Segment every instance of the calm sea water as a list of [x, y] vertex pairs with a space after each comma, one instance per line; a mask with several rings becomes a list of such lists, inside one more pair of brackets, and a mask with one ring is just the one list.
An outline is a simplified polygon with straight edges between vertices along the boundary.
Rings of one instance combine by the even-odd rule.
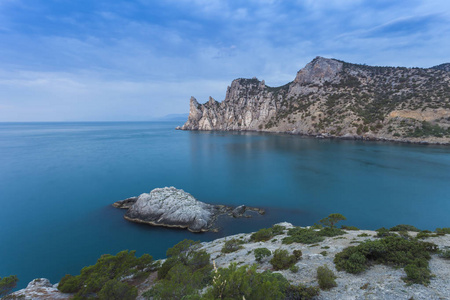
[[[138, 255], [149, 253], [156, 258], [164, 257], [166, 249], [185, 238], [205, 241], [235, 233], [253, 231], [281, 221], [288, 221], [298, 225], [310, 225], [331, 213], [338, 212], [348, 217], [346, 224], [371, 229], [404, 223], [427, 229], [450, 226], [448, 214], [450, 210], [450, 147], [408, 145], [384, 143], [312, 139], [296, 136], [247, 133], [199, 132], [174, 131], [175, 123], [48, 123], [0, 124], [0, 277], [16, 274], [20, 280], [19, 287], [24, 287], [32, 278], [45, 277], [56, 283], [65, 273], [78, 274], [83, 266], [93, 264], [102, 253], [114, 254], [124, 249], [135, 249]], [[123, 220], [124, 211], [112, 208], [110, 203], [164, 186], [174, 186], [185, 190], [203, 202], [233, 205], [244, 204], [267, 208], [266, 216], [223, 223], [220, 233], [193, 234], [187, 231], [153, 227], [131, 223]]]

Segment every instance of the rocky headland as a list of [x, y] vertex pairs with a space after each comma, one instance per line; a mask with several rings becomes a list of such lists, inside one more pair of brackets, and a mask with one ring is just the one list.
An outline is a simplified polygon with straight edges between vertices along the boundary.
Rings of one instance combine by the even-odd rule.
[[190, 194], [180, 189], [173, 187], [155, 188], [149, 193], [144, 193], [137, 197], [131, 197], [114, 203], [113, 206], [118, 208], [127, 209], [124, 218], [133, 222], [142, 223], [159, 226], [185, 228], [193, 232], [203, 232], [211, 230], [215, 230], [214, 225], [218, 217], [222, 215], [228, 215], [235, 218], [242, 217], [251, 217], [252, 213], [264, 214], [264, 210], [243, 205], [234, 208], [229, 206], [208, 204], [197, 200]]
[[[368, 230], [347, 230], [341, 235], [333, 237], [326, 237], [323, 241], [312, 244], [294, 243], [289, 244], [283, 243], [283, 239], [289, 236], [289, 229], [294, 228], [292, 224], [284, 222], [277, 225], [284, 230], [266, 241], [252, 241], [252, 233], [243, 233], [218, 239], [200, 244], [196, 251], [206, 250], [217, 268], [224, 268], [235, 262], [238, 266], [249, 265], [256, 265], [259, 273], [268, 270], [280, 274], [293, 284], [303, 284], [311, 286], [318, 286], [316, 271], [318, 267], [326, 265], [335, 273], [337, 286], [328, 290], [323, 290], [313, 299], [392, 299], [441, 300], [450, 298], [450, 260], [443, 258], [437, 254], [432, 254], [429, 263], [429, 269], [434, 276], [428, 285], [418, 284], [408, 284], [404, 282], [405, 272], [403, 268], [397, 268], [381, 264], [373, 264], [365, 271], [358, 274], [351, 274], [344, 271], [338, 271], [335, 266], [334, 260], [337, 254], [350, 246], [355, 246], [365, 242], [377, 240], [377, 232]], [[70, 299], [74, 295], [58, 292], [56, 283], [53, 287], [47, 279], [36, 279], [29, 284], [27, 288], [13, 293], [12, 296], [20, 296], [24, 299]], [[302, 251], [302, 258], [295, 263], [296, 270], [291, 269], [274, 271], [270, 261], [272, 254], [259, 260], [254, 256], [257, 248], [266, 248], [273, 254], [277, 249], [284, 249], [290, 253], [296, 250]], [[450, 249], [450, 234], [443, 235], [432, 235], [424, 240], [434, 244], [441, 250]], [[141, 295], [153, 287], [156, 282], [156, 273], [152, 273], [148, 278], [137, 285], [139, 292], [138, 299], [147, 299]], [[223, 251], [225, 244], [231, 240], [240, 241], [238, 250], [227, 253]], [[402, 234], [407, 234], [412, 238], [417, 236], [418, 232], [410, 231]]]
[[381, 67], [353, 64], [334, 59], [317, 57], [298, 72], [294, 80], [280, 87], [271, 87], [256, 78], [248, 79], [235, 79], [227, 89], [226, 96], [221, 103], [210, 97], [206, 103], [200, 105], [195, 98], [191, 96], [189, 117], [186, 123], [176, 129], [189, 130], [254, 131], [285, 133], [324, 137], [332, 137], [350, 139], [379, 140], [419, 143], [450, 144], [450, 79], [449, 64], [444, 64], [430, 68]]

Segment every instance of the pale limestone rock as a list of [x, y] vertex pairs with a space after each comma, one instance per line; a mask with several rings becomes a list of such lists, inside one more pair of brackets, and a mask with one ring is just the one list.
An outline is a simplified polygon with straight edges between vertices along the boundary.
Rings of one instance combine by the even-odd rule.
[[[272, 88], [256, 78], [248, 79], [235, 79], [227, 89], [225, 98], [221, 103], [210, 97], [206, 103], [200, 104], [192, 97], [190, 103], [190, 112], [187, 122], [178, 129], [187, 130], [257, 131], [281, 132], [285, 133], [325, 137], [351, 138], [370, 140], [387, 140], [403, 142], [450, 144], [450, 135], [439, 136], [411, 137], [410, 130], [422, 126], [422, 121], [427, 121], [444, 129], [450, 128], [450, 109], [447, 104], [450, 100], [447, 90], [450, 83], [450, 72], [445, 71], [446, 65], [431, 69], [382, 67], [374, 67], [350, 64], [334, 59], [317, 57], [299, 71], [293, 81], [283, 86]], [[375, 102], [384, 101], [386, 97], [392, 97], [392, 102], [384, 108]], [[378, 115], [374, 121], [363, 120], [369, 116]], [[433, 98], [432, 108], [426, 107]], [[374, 107], [382, 111], [374, 114]], [[406, 96], [409, 102], [402, 102]]]
[[[218, 216], [225, 214], [235, 217], [251, 217], [251, 212], [255, 212], [261, 215], [265, 213], [263, 209], [241, 206], [234, 210], [230, 207], [222, 205], [212, 205], [197, 200], [190, 194], [182, 190], [171, 187], [153, 189], [150, 193], [144, 193], [137, 197], [133, 197], [120, 201], [114, 202], [113, 207], [129, 209], [123, 217], [130, 221], [158, 226], [186, 228], [193, 232], [202, 232], [211, 230]], [[250, 213], [246, 214], [247, 210]]]

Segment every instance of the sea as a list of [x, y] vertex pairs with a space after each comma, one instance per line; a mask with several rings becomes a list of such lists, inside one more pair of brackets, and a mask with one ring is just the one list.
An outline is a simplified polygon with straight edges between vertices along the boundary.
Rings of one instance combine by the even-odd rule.
[[[82, 267], [94, 264], [103, 253], [115, 254], [123, 249], [136, 250], [136, 255], [151, 254], [155, 259], [164, 258], [167, 249], [184, 239], [208, 241], [228, 235], [253, 231], [285, 221], [301, 226], [312, 225], [332, 213], [341, 213], [348, 219], [341, 224], [368, 229], [388, 228], [398, 224], [411, 224], [421, 229], [433, 230], [438, 227], [450, 227], [450, 146], [441, 146], [310, 138], [294, 135], [233, 132], [180, 131], [174, 129], [183, 122], [94, 122], [90, 123], [0, 123], [0, 277], [18, 275], [19, 281], [18, 288], [23, 288], [34, 278], [45, 277], [55, 284], [66, 274], [78, 275]], [[166, 186], [172, 186], [184, 190], [203, 202], [235, 206], [243, 204], [266, 209], [266, 215], [249, 218], [221, 220], [218, 232], [191, 233], [186, 230], [157, 227], [129, 222], [123, 219], [124, 211], [111, 206], [113, 202]]]

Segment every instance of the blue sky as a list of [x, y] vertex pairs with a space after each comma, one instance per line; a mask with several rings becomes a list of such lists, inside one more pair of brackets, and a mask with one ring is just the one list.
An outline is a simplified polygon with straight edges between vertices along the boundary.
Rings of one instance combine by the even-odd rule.
[[116, 0], [0, 0], [0, 121], [140, 121], [175, 113], [189, 112], [189, 96], [194, 96], [203, 103], [211, 96], [220, 101], [224, 99], [226, 88], [233, 79], [241, 77], [265, 79], [267, 85], [278, 86], [293, 80], [297, 71], [316, 56], [322, 56], [371, 65], [415, 66], [428, 67], [450, 61], [450, 0], [403, 1], [311, 0], [296, 1], [256, 0], [231, 1], [207, 0], [126, 1]]

